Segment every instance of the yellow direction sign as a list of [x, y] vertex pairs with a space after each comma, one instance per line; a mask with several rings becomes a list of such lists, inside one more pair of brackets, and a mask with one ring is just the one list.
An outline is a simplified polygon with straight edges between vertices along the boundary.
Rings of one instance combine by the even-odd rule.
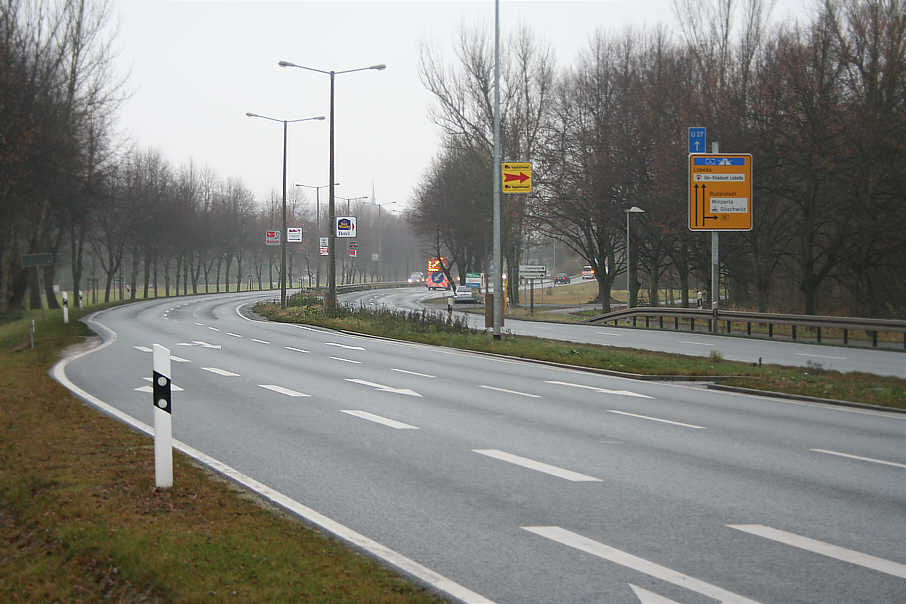
[[501, 182], [503, 193], [532, 193], [532, 164], [529, 162], [505, 162], [501, 164], [502, 174]]
[[748, 231], [752, 229], [752, 154], [689, 154], [689, 209], [688, 228], [692, 231]]

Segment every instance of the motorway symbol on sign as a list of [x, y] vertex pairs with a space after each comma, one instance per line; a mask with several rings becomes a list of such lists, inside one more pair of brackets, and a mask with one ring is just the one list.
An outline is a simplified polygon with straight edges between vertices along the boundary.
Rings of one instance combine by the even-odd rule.
[[502, 192], [507, 193], [532, 193], [532, 164], [529, 162], [506, 162], [501, 165], [502, 173]]
[[280, 245], [280, 231], [266, 231], [266, 246], [276, 246]]
[[707, 151], [706, 128], [704, 127], [688, 127], [688, 153], [703, 153]]
[[689, 191], [688, 228], [693, 231], [750, 231], [753, 225], [752, 168], [752, 154], [694, 154], [689, 154]]

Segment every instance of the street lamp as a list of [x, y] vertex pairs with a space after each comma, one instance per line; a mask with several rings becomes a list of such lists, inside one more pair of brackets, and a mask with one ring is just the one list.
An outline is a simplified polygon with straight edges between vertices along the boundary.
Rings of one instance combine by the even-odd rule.
[[282, 231], [280, 240], [281, 252], [280, 278], [281, 294], [281, 308], [286, 309], [286, 235], [287, 231], [286, 222], [286, 162], [287, 140], [287, 123], [315, 120], [325, 120], [324, 116], [319, 116], [287, 120], [283, 120], [250, 112], [246, 112], [246, 116], [254, 118], [259, 118], [283, 123], [283, 131], [282, 200]]
[[367, 70], [382, 70], [387, 67], [383, 64], [379, 64], [366, 67], [338, 71], [317, 69], [282, 60], [277, 63], [282, 67], [292, 67], [329, 75], [330, 79], [330, 117], [329, 140], [329, 226], [328, 273], [328, 294], [325, 300], [325, 310], [334, 311], [336, 307], [336, 265], [335, 242], [336, 235], [335, 224], [334, 155], [334, 85], [335, 75]]
[[[327, 188], [331, 185], [322, 185], [318, 186], [296, 183], [295, 183], [294, 187], [299, 187], [312, 188], [316, 190], [316, 232], [318, 237], [320, 238], [320, 211], [319, 192], [321, 188]], [[320, 287], [320, 254], [318, 258], [316, 270], [316, 275], [317, 287]], [[339, 182], [333, 184], [339, 186]]]
[[627, 309], [631, 308], [630, 283], [630, 215], [636, 213], [644, 213], [646, 211], [636, 206], [633, 206], [625, 211], [626, 215], [626, 262], [627, 284]]

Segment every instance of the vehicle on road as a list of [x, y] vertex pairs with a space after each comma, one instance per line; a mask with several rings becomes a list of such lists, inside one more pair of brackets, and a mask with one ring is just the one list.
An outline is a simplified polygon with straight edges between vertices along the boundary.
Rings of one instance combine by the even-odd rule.
[[570, 284], [570, 277], [565, 273], [558, 273], [554, 278], [554, 284]]
[[475, 292], [475, 289], [469, 286], [461, 285], [456, 288], [455, 292], [454, 303], [478, 303], [479, 301]]
[[424, 280], [424, 275], [420, 272], [412, 272], [408, 278], [408, 283], [412, 284], [416, 284], [423, 283], [425, 279]]
[[591, 265], [585, 265], [581, 273], [581, 279], [595, 279], [595, 271]]

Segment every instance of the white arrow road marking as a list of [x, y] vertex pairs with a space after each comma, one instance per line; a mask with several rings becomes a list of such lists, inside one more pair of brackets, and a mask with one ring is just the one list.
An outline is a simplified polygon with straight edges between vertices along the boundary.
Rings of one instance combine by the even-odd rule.
[[285, 349], [296, 352], [303, 353], [309, 353], [309, 351], [289, 346], [284, 346], [284, 350]]
[[310, 397], [311, 395], [304, 393], [298, 392], [290, 389], [275, 385], [263, 384], [259, 384], [259, 387], [279, 393], [289, 396], [296, 397]]
[[526, 397], [537, 398], [541, 398], [541, 396], [539, 395], [511, 390], [485, 385], [481, 385], [478, 387], [485, 389], [497, 391], [512, 394]]
[[902, 468], [906, 468], [906, 465], [900, 463], [865, 457], [829, 450], [819, 449], [810, 449], [810, 451], [816, 452], [848, 458], [863, 461], [886, 465]]
[[215, 345], [202, 341], [193, 341], [194, 344], [197, 345], [204, 347], [202, 348], [221, 349], [221, 345]]
[[895, 562], [853, 550], [805, 537], [792, 533], [757, 524], [749, 524], [745, 525], [727, 525], [728, 527], [808, 551], [901, 578], [906, 579], [906, 564]]
[[353, 360], [340, 357], [329, 356], [330, 360], [331, 359], [349, 363], [357, 364], [361, 364], [361, 361]]
[[752, 600], [671, 569], [630, 554], [557, 526], [523, 526], [525, 530], [598, 557], [690, 590], [722, 602], [732, 602], [736, 604], [758, 604]]
[[394, 368], [391, 368], [391, 370], [396, 372], [419, 376], [429, 378], [435, 378], [436, 376], [428, 374], [421, 373], [407, 370]]
[[347, 381], [375, 388], [380, 391], [388, 392], [406, 395], [410, 396], [421, 397], [422, 395], [410, 389], [400, 389], [363, 380], [350, 378], [345, 378], [345, 381]]
[[633, 592], [642, 604], [680, 604], [675, 601], [646, 590], [632, 584], [629, 585]]
[[203, 370], [211, 372], [220, 375], [224, 376], [231, 377], [239, 376], [239, 374], [235, 373], [225, 370], [217, 368], [211, 367], [202, 367]]
[[365, 350], [365, 348], [358, 346], [352, 346], [339, 343], [327, 342], [323, 344], [327, 346], [333, 346], [353, 350]]
[[685, 427], [693, 429], [706, 429], [706, 427], [669, 420], [643, 415], [616, 410], [609, 409], [608, 412], [652, 421]]
[[152, 352], [152, 349], [148, 347], [144, 346], [133, 346], [133, 348], [139, 351], [148, 353]]
[[234, 333], [230, 332], [225, 332], [226, 334], [227, 335], [238, 338], [241, 338], [244, 337], [239, 334]]
[[387, 426], [396, 429], [406, 429], [417, 430], [418, 427], [360, 410], [340, 410], [340, 412], [361, 418], [373, 422]]
[[601, 482], [600, 479], [568, 470], [555, 466], [498, 450], [488, 449], [486, 450], [474, 449], [473, 452], [503, 461], [529, 469], [541, 472], [571, 481], [576, 482]]
[[552, 381], [546, 380], [545, 383], [592, 390], [603, 393], [653, 399], [654, 397], [642, 394], [624, 390], [615, 390], [596, 387], [559, 381]]

